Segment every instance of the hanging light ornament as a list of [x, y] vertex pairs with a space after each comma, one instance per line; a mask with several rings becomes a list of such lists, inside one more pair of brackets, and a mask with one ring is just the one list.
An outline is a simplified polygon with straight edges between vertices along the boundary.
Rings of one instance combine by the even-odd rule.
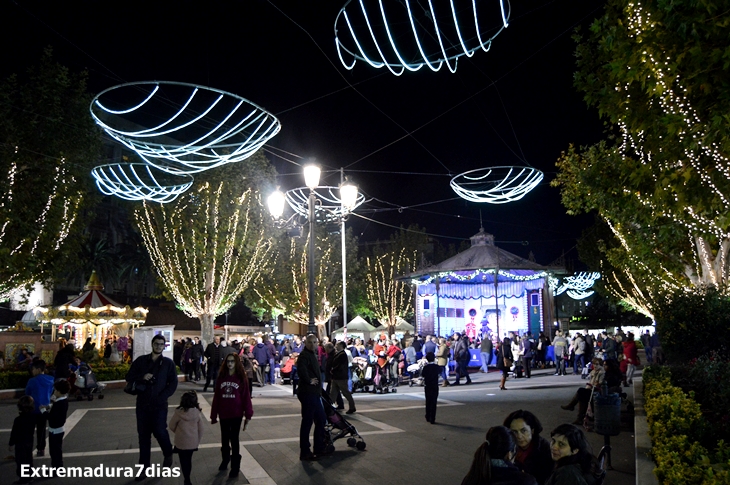
[[[330, 221], [340, 220], [352, 212], [365, 201], [365, 197], [359, 190], [354, 203], [344, 206], [340, 196], [340, 188], [331, 186], [319, 186], [313, 189], [316, 194], [317, 204], [315, 208], [315, 212], [317, 219], [325, 222]], [[308, 204], [310, 188], [306, 187], [302, 187], [289, 190], [284, 195], [286, 200], [295, 212], [301, 216], [308, 217], [308, 212], [309, 208]]]
[[450, 184], [452, 188], [460, 197], [473, 202], [483, 202], [495, 204], [501, 204], [519, 200], [543, 180], [543, 173], [535, 168], [524, 166], [498, 166], [472, 170], [458, 175], [451, 180]]
[[190, 188], [193, 182], [193, 176], [186, 174], [179, 174], [175, 175], [159, 170], [151, 165], [140, 163], [132, 163], [130, 164], [110, 164], [95, 167], [91, 173], [95, 180], [98, 188], [104, 195], [113, 195], [126, 200], [146, 200], [163, 203], [171, 202]]
[[590, 273], [584, 272], [580, 272], [573, 275], [574, 276], [565, 277], [563, 283], [555, 291], [556, 296], [561, 294], [564, 292], [571, 298], [577, 300], [585, 299], [595, 293], [591, 289], [594, 284], [601, 276], [599, 272], [594, 272]]
[[335, 19], [335, 37], [338, 54], [342, 63], [349, 71], [359, 59], [376, 68], [385, 67], [399, 77], [405, 70], [416, 71], [425, 66], [437, 72], [445, 64], [452, 73], [456, 71], [458, 58], [465, 55], [470, 58], [478, 48], [488, 52], [494, 38], [508, 25], [510, 6], [508, 0], [455, 0], [434, 2], [429, 0], [348, 0]]
[[144, 161], [164, 171], [175, 174], [193, 174], [228, 163], [241, 161], [249, 157], [281, 129], [280, 122], [274, 116], [253, 103], [236, 95], [216, 89], [187, 83], [148, 81], [128, 83], [112, 87], [98, 94], [93, 100], [90, 107], [92, 117], [110, 136], [137, 153]]

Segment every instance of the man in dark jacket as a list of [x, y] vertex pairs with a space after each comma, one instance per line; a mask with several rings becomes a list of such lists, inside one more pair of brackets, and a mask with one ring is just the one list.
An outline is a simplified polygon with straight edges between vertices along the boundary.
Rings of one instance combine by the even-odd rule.
[[[150, 354], [138, 357], [132, 364], [125, 378], [128, 383], [135, 383], [138, 392], [136, 400], [136, 414], [140, 453], [139, 462], [147, 469], [151, 464], [151, 436], [154, 435], [163, 452], [164, 458], [162, 467], [171, 467], [173, 462], [172, 457], [173, 451], [167, 428], [168, 399], [175, 392], [178, 383], [176, 369], [172, 360], [162, 355], [166, 342], [164, 336], [157, 334], [152, 339], [152, 350]], [[140, 481], [146, 478], [144, 472], [134, 479]]]
[[199, 338], [195, 336], [194, 343], [191, 349], [191, 355], [193, 368], [194, 370], [195, 382], [199, 381], [201, 377], [201, 360], [204, 353], [204, 350]]
[[[318, 338], [310, 333], [305, 340], [305, 346], [297, 361], [297, 369], [300, 381], [297, 392], [297, 396], [301, 404], [302, 421], [300, 427], [300, 461], [311, 461], [326, 453], [325, 431], [326, 417], [321, 400], [321, 375], [319, 363], [316, 353]], [[310, 448], [309, 434], [313, 423], [314, 427], [314, 453]]]
[[466, 385], [471, 384], [471, 379], [468, 373], [467, 367], [470, 359], [469, 347], [466, 338], [462, 338], [460, 333], [456, 332], [454, 336], [455, 343], [454, 348], [454, 359], [457, 365], [456, 372], [456, 380], [454, 385], [460, 385], [461, 376], [466, 378]]
[[336, 350], [328, 361], [330, 364], [331, 385], [330, 396], [333, 402], [337, 402], [339, 407], [341, 404], [344, 409], [342, 394], [347, 399], [349, 406], [347, 414], [351, 414], [356, 412], [355, 404], [348, 387], [349, 371], [349, 359], [345, 350], [346, 346], [343, 341], [339, 341], [335, 346]]
[[220, 337], [214, 337], [214, 341], [207, 346], [204, 354], [207, 359], [207, 363], [206, 382], [204, 386], [203, 392], [207, 392], [208, 386], [212, 384], [215, 389], [215, 382], [222, 362], [223, 356], [222, 349], [220, 345]]

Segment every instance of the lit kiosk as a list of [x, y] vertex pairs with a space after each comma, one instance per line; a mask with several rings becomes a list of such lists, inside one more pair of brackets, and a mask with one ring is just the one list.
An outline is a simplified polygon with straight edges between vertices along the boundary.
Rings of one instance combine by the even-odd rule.
[[494, 236], [480, 228], [480, 232], [471, 237], [470, 248], [434, 266], [400, 277], [414, 286], [415, 300], [416, 332], [424, 335], [429, 334], [448, 336], [456, 332], [475, 338], [488, 332], [503, 338], [508, 332], [517, 331], [521, 334], [529, 330], [535, 335], [546, 329], [545, 322], [550, 322], [551, 300], [548, 279], [552, 269], [523, 258], [499, 248], [494, 244]]

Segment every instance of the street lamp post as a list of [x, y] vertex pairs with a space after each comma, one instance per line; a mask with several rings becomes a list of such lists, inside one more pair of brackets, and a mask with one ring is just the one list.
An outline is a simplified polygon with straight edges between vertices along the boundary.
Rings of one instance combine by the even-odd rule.
[[[342, 221], [342, 254], [343, 276], [343, 317], [345, 321], [345, 333], [346, 331], [346, 270], [344, 222], [348, 214], [364, 201], [364, 197], [359, 193], [356, 186], [344, 180], [343, 171], [341, 176], [343, 180], [339, 188], [339, 197], [334, 196], [331, 189], [337, 188], [319, 186], [320, 170], [316, 165], [306, 165], [304, 169], [305, 183], [309, 190], [305, 199], [303, 189], [293, 189], [284, 194], [277, 190], [268, 199], [269, 209], [274, 219], [279, 220], [283, 213], [285, 202], [288, 202], [298, 215], [307, 217], [310, 238], [308, 249], [309, 268], [308, 283], [308, 296], [309, 310], [308, 333], [317, 333], [315, 321], [315, 242], [314, 229], [317, 211], [321, 210], [327, 213], [326, 218]], [[318, 199], [317, 189], [329, 189], [329, 196], [321, 196], [325, 203]], [[304, 206], [306, 200], [306, 211]]]

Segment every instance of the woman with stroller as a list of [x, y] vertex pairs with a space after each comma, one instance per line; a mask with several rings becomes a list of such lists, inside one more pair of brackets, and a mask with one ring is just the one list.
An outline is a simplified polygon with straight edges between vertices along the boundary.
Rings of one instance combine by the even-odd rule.
[[239, 438], [242, 420], [244, 432], [253, 415], [253, 409], [251, 399], [251, 389], [249, 380], [246, 375], [240, 357], [235, 352], [226, 356], [221, 366], [215, 385], [215, 391], [210, 415], [211, 424], [215, 424], [220, 416], [221, 437], [222, 443], [221, 451], [222, 461], [218, 470], [225, 470], [231, 464], [230, 478], [238, 477], [239, 473], [241, 460]]
[[551, 431], [551, 455], [556, 468], [546, 482], [546, 485], [592, 485], [604, 474], [600, 469], [598, 462], [591, 452], [590, 447], [582, 430], [570, 424], [563, 424]]
[[517, 410], [509, 415], [504, 422], [504, 426], [511, 430], [517, 446], [514, 461], [520, 470], [534, 477], [539, 485], [543, 485], [551, 473], [554, 465], [551, 456], [550, 443], [544, 438], [540, 436], [543, 428], [538, 418], [531, 412], [524, 410]]
[[519, 470], [512, 462], [516, 449], [512, 434], [508, 428], [501, 426], [491, 427], [487, 432], [485, 440], [476, 452], [470, 469], [460, 485], [537, 485], [534, 477]]

